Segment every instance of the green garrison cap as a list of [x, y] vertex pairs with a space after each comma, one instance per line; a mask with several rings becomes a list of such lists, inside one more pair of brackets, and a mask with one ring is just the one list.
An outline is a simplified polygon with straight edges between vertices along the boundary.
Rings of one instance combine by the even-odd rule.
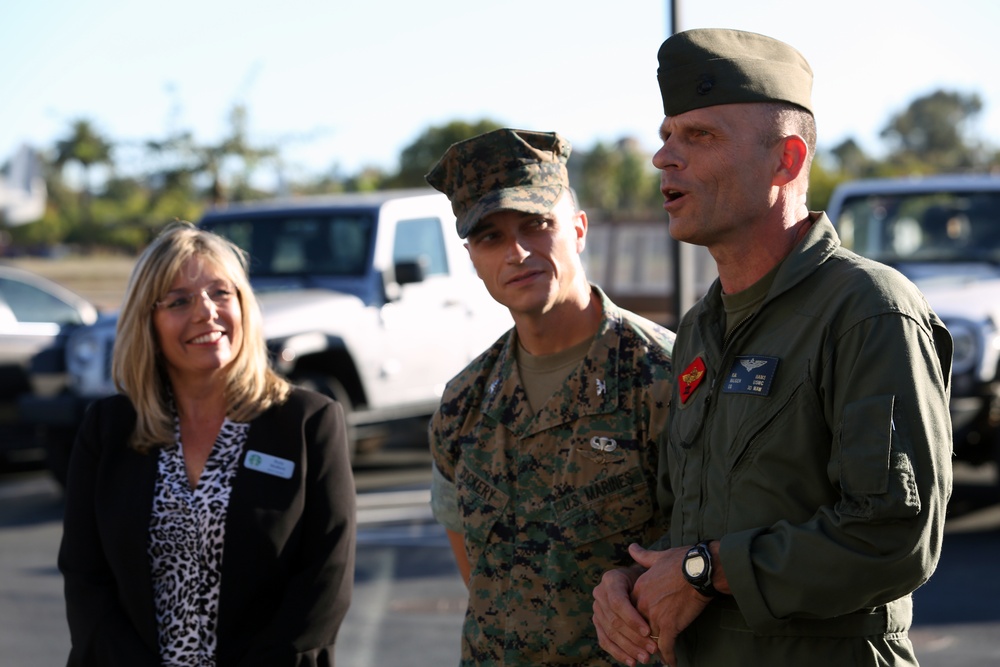
[[811, 113], [812, 70], [803, 56], [794, 48], [782, 42], [760, 34], [726, 29], [696, 29], [678, 33], [667, 39], [659, 49], [657, 74], [665, 115], [673, 116], [695, 109], [716, 105], [753, 102], [785, 102], [800, 106]]
[[466, 238], [478, 222], [488, 214], [502, 210], [509, 210], [541, 214], [550, 212], [569, 183], [566, 165], [571, 151], [571, 143], [554, 132], [537, 132], [505, 128], [485, 133], [452, 145], [425, 178], [430, 185], [448, 196], [457, 219], [457, 230], [460, 238]]

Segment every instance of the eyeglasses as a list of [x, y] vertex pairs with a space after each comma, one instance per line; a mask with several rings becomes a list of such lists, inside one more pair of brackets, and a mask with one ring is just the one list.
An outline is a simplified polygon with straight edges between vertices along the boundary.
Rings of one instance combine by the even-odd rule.
[[153, 310], [164, 310], [171, 313], [181, 314], [189, 312], [202, 298], [209, 298], [216, 306], [223, 307], [228, 306], [237, 293], [236, 289], [229, 285], [215, 285], [187, 293], [172, 292], [163, 298], [153, 303]]

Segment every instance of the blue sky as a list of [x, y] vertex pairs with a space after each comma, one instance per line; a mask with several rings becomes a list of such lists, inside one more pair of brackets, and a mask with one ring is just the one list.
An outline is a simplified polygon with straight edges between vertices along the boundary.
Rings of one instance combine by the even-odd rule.
[[[239, 100], [249, 107], [251, 140], [281, 145], [288, 174], [319, 173], [338, 165], [347, 174], [367, 165], [394, 169], [399, 152], [431, 124], [487, 117], [510, 126], [561, 132], [579, 147], [632, 135], [653, 150], [662, 113], [655, 82], [656, 50], [668, 32], [667, 3], [661, 0], [518, 0], [483, 2], [476, 0], [284, 0], [280, 2], [209, 0], [157, 3], [135, 0], [33, 0], [5, 3], [0, 22], [0, 163], [24, 142], [43, 149], [65, 134], [72, 120], [85, 116], [113, 140], [136, 141], [165, 136], [171, 128], [190, 129], [200, 141], [213, 141], [225, 133], [229, 108]], [[1000, 59], [1000, 4], [994, 0], [802, 0], [680, 0], [680, 28], [731, 27], [765, 33], [793, 44], [806, 56], [815, 71], [814, 98], [821, 147], [830, 147], [852, 135], [873, 154], [879, 151], [878, 131], [915, 97], [941, 88], [981, 94], [985, 105], [978, 129], [1000, 147], [1000, 78], [992, 71]]]

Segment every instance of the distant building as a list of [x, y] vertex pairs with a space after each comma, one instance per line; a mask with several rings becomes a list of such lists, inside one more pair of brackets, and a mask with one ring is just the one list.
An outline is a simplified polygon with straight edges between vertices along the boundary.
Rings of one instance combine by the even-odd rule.
[[0, 221], [8, 226], [17, 226], [38, 220], [43, 216], [47, 197], [46, 185], [42, 173], [42, 165], [36, 151], [24, 144], [0, 172]]

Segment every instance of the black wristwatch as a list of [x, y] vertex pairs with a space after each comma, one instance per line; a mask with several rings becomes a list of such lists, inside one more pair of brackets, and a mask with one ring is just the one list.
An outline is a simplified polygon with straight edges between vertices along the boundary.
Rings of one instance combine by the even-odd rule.
[[715, 597], [719, 594], [712, 584], [712, 560], [708, 541], [702, 541], [687, 551], [682, 564], [682, 574], [689, 584], [695, 588], [697, 592], [706, 597]]

